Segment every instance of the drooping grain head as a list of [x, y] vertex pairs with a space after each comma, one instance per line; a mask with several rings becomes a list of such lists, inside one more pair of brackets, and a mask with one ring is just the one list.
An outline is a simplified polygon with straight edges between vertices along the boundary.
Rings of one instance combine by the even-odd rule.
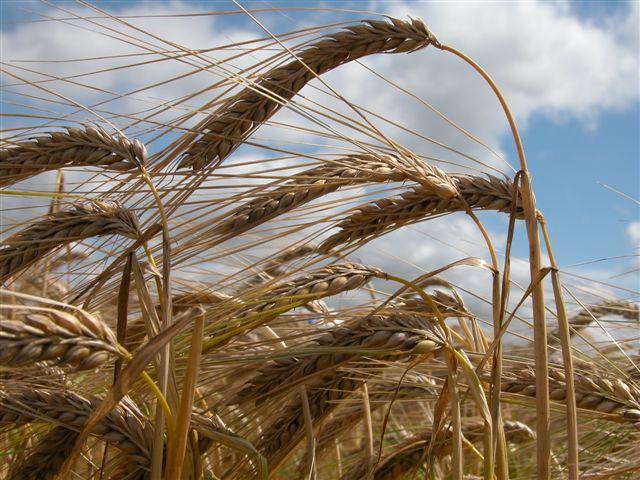
[[0, 150], [0, 186], [12, 184], [42, 172], [62, 168], [66, 166], [94, 166], [117, 171], [124, 171], [139, 167], [146, 159], [146, 147], [138, 140], [131, 140], [122, 136], [112, 136], [102, 129], [95, 127], [87, 127], [83, 129], [69, 127], [66, 132], [52, 132], [47, 135], [41, 135], [29, 141], [21, 142], [7, 148]]
[[[402, 477], [406, 474], [421, 465], [426, 457], [426, 453], [432, 438], [432, 432], [428, 431], [413, 436], [395, 446], [375, 464], [373, 471], [369, 471], [368, 465], [363, 461], [356, 465], [340, 480], [359, 480], [365, 478], [376, 480], [394, 480]], [[503, 424], [506, 440], [511, 443], [518, 444], [534, 439], [535, 435], [531, 428], [522, 422], [512, 421], [505, 421]], [[483, 437], [484, 427], [484, 422], [465, 418], [462, 424], [462, 432], [467, 440], [473, 443], [481, 441]], [[434, 456], [440, 457], [450, 453], [452, 429], [449, 428], [439, 434], [435, 441]]]
[[367, 267], [356, 263], [342, 263], [329, 265], [291, 280], [274, 286], [264, 292], [264, 300], [260, 300], [248, 306], [243, 315], [255, 312], [261, 312], [299, 302], [307, 303], [319, 299], [362, 287], [368, 280], [381, 273], [379, 269]]
[[[425, 325], [424, 320], [419, 318], [398, 316], [393, 318], [373, 317], [367, 320], [367, 327], [361, 331], [347, 332], [343, 330], [338, 333], [338, 343], [331, 344], [341, 350], [345, 348], [360, 351], [360, 355], [371, 356], [380, 360], [405, 360], [415, 354], [436, 354], [442, 346], [439, 334], [434, 334], [430, 325]], [[363, 383], [347, 371], [335, 371], [336, 364], [348, 361], [352, 364], [365, 360], [361, 356], [344, 353], [312, 357], [310, 362], [302, 362], [303, 369], [294, 364], [294, 369], [286, 369], [293, 373], [294, 378], [288, 379], [294, 384], [304, 384], [307, 392], [311, 417], [315, 426], [323, 421], [337, 406], [337, 402], [350, 396]], [[272, 464], [277, 466], [296, 445], [301, 440], [304, 424], [300, 398], [296, 398], [262, 434], [256, 446], [262, 451]], [[383, 363], [377, 363], [368, 367], [374, 370], [384, 369]], [[273, 380], [282, 384], [283, 378]], [[304, 376], [309, 376], [309, 380], [304, 382]]]
[[[341, 230], [327, 239], [319, 246], [319, 251], [328, 251], [340, 245], [373, 238], [407, 225], [435, 217], [458, 211], [464, 211], [467, 206], [472, 209], [494, 210], [509, 213], [512, 209], [513, 186], [511, 182], [498, 179], [490, 176], [486, 178], [461, 175], [452, 177], [460, 193], [458, 197], [443, 199], [424, 186], [417, 187], [398, 196], [375, 201], [360, 208], [337, 224]], [[519, 204], [515, 209], [517, 217], [523, 214]]]
[[[90, 401], [70, 390], [52, 390], [31, 388], [14, 391], [0, 390], [0, 427], [13, 428], [32, 423], [41, 423], [59, 426], [77, 432], [83, 427], [89, 416], [100, 402], [96, 400]], [[117, 407], [111, 410], [107, 416], [96, 425], [92, 435], [108, 442], [120, 450], [125, 458], [138, 469], [149, 467], [153, 433], [153, 428], [150, 423], [130, 399], [124, 398]]]
[[32, 224], [5, 240], [0, 247], [0, 281], [3, 281], [21, 272], [50, 253], [63, 246], [96, 236], [113, 235], [122, 235], [129, 238], [137, 238], [140, 232], [137, 218], [131, 211], [124, 208], [116, 202], [94, 201], [73, 204], [68, 208], [49, 215], [43, 219]]
[[[571, 328], [570, 334], [573, 335], [579, 331], [587, 327], [594, 321], [608, 315], [618, 316], [633, 321], [640, 322], [640, 305], [631, 302], [611, 300], [598, 304], [589, 306], [587, 309], [583, 309], [578, 313], [569, 319], [569, 324]], [[558, 344], [560, 335], [559, 329], [557, 328], [549, 333], [549, 344]]]
[[371, 54], [412, 52], [427, 46], [436, 40], [425, 24], [417, 19], [404, 21], [389, 17], [389, 21], [371, 20], [361, 24], [349, 27], [335, 34], [326, 36], [297, 53], [297, 58], [286, 64], [268, 71], [253, 84], [235, 95], [202, 124], [202, 128], [207, 131], [191, 145], [180, 162], [179, 168], [190, 168], [196, 171], [221, 162], [257, 128], [271, 117], [312, 79], [341, 65]]
[[0, 309], [0, 365], [14, 367], [22, 365], [32, 365], [38, 362], [48, 362], [52, 364], [73, 366], [78, 370], [94, 369], [111, 358], [120, 356], [115, 336], [107, 325], [88, 313], [78, 310], [65, 311], [36, 307], [2, 305]]
[[413, 159], [409, 166], [401, 157], [386, 155], [360, 154], [347, 156], [329, 164], [304, 171], [282, 186], [268, 192], [238, 208], [213, 231], [217, 234], [229, 233], [240, 234], [269, 220], [286, 213], [307, 203], [337, 190], [342, 187], [352, 185], [393, 181], [398, 182], [413, 180], [421, 183], [438, 195], [447, 199], [457, 194], [457, 188], [452, 179], [438, 168], [418, 159]]
[[[581, 408], [613, 415], [619, 422], [636, 424], [640, 428], [640, 389], [618, 378], [610, 379], [576, 373], [574, 379], [576, 398], [576, 405]], [[502, 386], [503, 391], [533, 397], [536, 393], [535, 374], [531, 368], [506, 372], [503, 377]], [[566, 378], [563, 371], [553, 367], [549, 372], [550, 398], [555, 401], [565, 402], [567, 393]]]
[[38, 442], [29, 452], [29, 453], [12, 472], [8, 480], [54, 480], [58, 473], [64, 462], [70, 454], [77, 436], [77, 432], [63, 427], [59, 427], [53, 426], [47, 434], [40, 438]]

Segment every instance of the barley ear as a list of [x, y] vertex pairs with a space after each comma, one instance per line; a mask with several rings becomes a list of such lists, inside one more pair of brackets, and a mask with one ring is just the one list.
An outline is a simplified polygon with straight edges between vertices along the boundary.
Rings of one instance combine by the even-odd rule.
[[131, 140], [123, 136], [111, 136], [103, 129], [96, 127], [85, 127], [84, 129], [68, 127], [66, 132], [54, 132], [36, 137], [28, 141], [17, 143], [0, 151], [0, 186], [12, 184], [43, 172], [70, 166], [93, 166], [118, 171], [124, 171], [139, 167], [146, 160], [146, 147], [138, 140]]
[[92, 237], [117, 234], [136, 239], [139, 235], [139, 225], [136, 216], [116, 202], [98, 201], [71, 204], [69, 208], [50, 214], [43, 219], [33, 223], [4, 241], [0, 246], [0, 282], [21, 272], [50, 253], [63, 246]]
[[348, 27], [334, 34], [326, 36], [296, 54], [297, 58], [282, 66], [271, 69], [246, 88], [230, 99], [198, 127], [207, 131], [189, 147], [178, 165], [179, 169], [188, 168], [199, 171], [211, 165], [217, 166], [246, 139], [254, 130], [267, 121], [289, 101], [312, 79], [344, 64], [368, 55], [383, 53], [404, 53], [416, 51], [434, 42], [435, 38], [422, 21], [417, 19], [405, 21], [389, 17], [389, 21], [371, 20]]

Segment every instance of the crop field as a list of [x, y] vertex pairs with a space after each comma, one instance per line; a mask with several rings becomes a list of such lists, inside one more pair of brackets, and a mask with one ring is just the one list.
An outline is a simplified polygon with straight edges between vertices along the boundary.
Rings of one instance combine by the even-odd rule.
[[[484, 61], [450, 40], [447, 23], [438, 24], [436, 36], [427, 17], [381, 15], [332, 3], [303, 6], [214, 2], [183, 13], [173, 1], [157, 16], [154, 3], [130, 16], [111, 3], [59, 2], [48, 16], [30, 12], [12, 27], [35, 35], [40, 49], [66, 31], [71, 40], [56, 58], [38, 52], [26, 34], [16, 36], [34, 58], [3, 49], [0, 170], [0, 479], [188, 480], [305, 479], [313, 480], [504, 479], [631, 479], [640, 477], [639, 290], [628, 283], [638, 272], [600, 282], [565, 273], [563, 259], [554, 255], [554, 205], [544, 204], [510, 99]], [[471, 101], [451, 116], [408, 87], [411, 63], [420, 65], [426, 82], [444, 62], [487, 97], [507, 140], [497, 148], [465, 127], [465, 112], [475, 108]], [[187, 34], [212, 21], [216, 45], [179, 43], [171, 33]], [[431, 137], [434, 123], [451, 135]], [[455, 98], [453, 85], [435, 86]], [[587, 240], [575, 237], [576, 250]]]

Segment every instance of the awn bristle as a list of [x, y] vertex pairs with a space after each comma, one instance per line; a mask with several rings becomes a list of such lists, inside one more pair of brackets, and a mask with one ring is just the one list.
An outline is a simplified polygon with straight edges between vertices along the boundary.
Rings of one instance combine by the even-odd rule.
[[[367, 478], [374, 480], [393, 480], [401, 478], [412, 469], [419, 468], [421, 460], [424, 460], [432, 435], [430, 431], [414, 436], [396, 445], [393, 450], [383, 457], [378, 464], [374, 472], [368, 472], [368, 465], [363, 462], [356, 465], [345, 475], [340, 480], [361, 480]], [[503, 426], [507, 442], [520, 443], [534, 439], [536, 434], [525, 424], [517, 421], [504, 421]], [[462, 433], [471, 443], [483, 441], [484, 432], [484, 421], [472, 419], [464, 419], [462, 425]], [[451, 427], [440, 433], [434, 449], [434, 456], [443, 456], [450, 453]]]
[[[618, 378], [611, 380], [594, 375], [575, 373], [574, 378], [577, 407], [613, 415], [617, 421], [634, 423], [640, 428], [640, 389], [632, 384], [628, 384]], [[503, 374], [502, 391], [533, 397], [536, 395], [535, 374], [531, 368], [506, 372]], [[566, 379], [564, 371], [552, 367], [549, 371], [550, 400], [562, 402], [566, 399]]]
[[8, 477], [9, 480], [54, 480], [67, 457], [68, 457], [72, 450], [78, 433], [63, 427], [58, 427], [54, 426], [44, 436], [39, 439], [37, 444], [30, 450], [28, 454]]
[[[96, 399], [91, 401], [69, 390], [52, 390], [25, 388], [15, 392], [0, 391], [0, 427], [15, 427], [35, 422], [50, 424], [78, 432], [84, 425], [89, 416], [100, 402]], [[123, 451], [126, 461], [143, 469], [149, 464], [154, 429], [146, 418], [130, 400], [125, 399], [97, 424], [91, 434]]]
[[390, 18], [390, 22], [373, 20], [349, 27], [332, 35], [326, 36], [296, 54], [297, 58], [284, 65], [271, 69], [246, 88], [230, 99], [200, 126], [206, 132], [189, 147], [177, 168], [191, 168], [196, 172], [212, 164], [218, 165], [258, 127], [274, 115], [284, 104], [295, 96], [310, 80], [343, 64], [372, 54], [413, 52], [434, 43], [436, 39], [421, 20], [413, 19], [406, 21]]
[[131, 238], [137, 238], [139, 234], [139, 226], [137, 218], [131, 211], [124, 208], [116, 202], [94, 201], [72, 204], [69, 208], [49, 215], [42, 220], [36, 222], [5, 240], [0, 247], [0, 282], [22, 271], [58, 248], [90, 237], [119, 234]]
[[[508, 213], [512, 210], [513, 183], [508, 180], [501, 180], [492, 176], [482, 177], [463, 175], [453, 175], [452, 177], [460, 193], [459, 197], [444, 199], [436, 195], [428, 188], [420, 186], [395, 197], [378, 200], [359, 208], [356, 212], [344, 219], [337, 225], [341, 230], [327, 239], [320, 245], [319, 250], [326, 252], [339, 245], [377, 236], [384, 234], [408, 224], [415, 223], [434, 217], [457, 211], [466, 211], [465, 203], [472, 209], [494, 210]], [[518, 217], [523, 213], [519, 205], [515, 210]]]
[[144, 163], [146, 155], [146, 147], [138, 140], [131, 140], [122, 136], [112, 136], [102, 129], [94, 127], [87, 127], [83, 130], [69, 127], [66, 132], [52, 132], [4, 149], [0, 150], [0, 187], [11, 184], [45, 171], [54, 170], [69, 166], [95, 166], [118, 171], [125, 171], [135, 168]]
[[56, 365], [72, 365], [78, 370], [94, 369], [104, 363], [111, 357], [120, 355], [115, 336], [108, 326], [88, 313], [75, 309], [66, 312], [47, 308], [23, 306], [9, 306], [5, 305], [0, 307], [0, 365], [7, 366], [27, 365], [45, 361]]

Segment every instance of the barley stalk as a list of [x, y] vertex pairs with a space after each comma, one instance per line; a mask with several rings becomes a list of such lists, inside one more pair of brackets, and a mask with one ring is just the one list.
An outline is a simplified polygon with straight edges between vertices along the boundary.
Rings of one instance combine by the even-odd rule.
[[18, 143], [14, 146], [0, 150], [0, 186], [12, 184], [42, 172], [62, 168], [66, 166], [95, 166], [118, 171], [124, 171], [132, 169], [144, 163], [146, 152], [144, 145], [138, 140], [131, 140], [122, 136], [112, 136], [102, 129], [94, 127], [86, 127], [82, 129], [69, 127], [66, 132], [52, 132], [46, 135], [36, 137], [32, 140]]
[[[47, 308], [15, 306], [1, 306], [0, 311], [0, 365], [11, 366], [28, 365], [43, 361], [59, 365], [72, 365], [78, 370], [94, 369], [104, 363], [111, 357], [120, 356], [115, 336], [109, 327], [93, 316], [80, 310], [72, 310], [68, 312]], [[11, 319], [5, 316], [12, 313]]]
[[67, 209], [49, 215], [42, 220], [36, 222], [5, 240], [0, 247], [0, 281], [4, 281], [10, 277], [17, 274], [55, 250], [70, 243], [96, 236], [119, 234], [131, 238], [137, 238], [139, 231], [138, 220], [132, 212], [122, 207], [117, 202], [93, 201], [84, 203], [74, 203]]
[[185, 153], [178, 168], [191, 168], [196, 172], [212, 164], [218, 165], [257, 128], [272, 116], [313, 78], [346, 63], [372, 54], [410, 52], [423, 48], [437, 40], [422, 21], [417, 19], [406, 21], [390, 18], [391, 22], [372, 20], [348, 27], [332, 35], [326, 36], [297, 53], [297, 58], [284, 65], [270, 70], [229, 100], [200, 126], [207, 132], [194, 142]]
[[[574, 377], [577, 407], [613, 415], [616, 421], [634, 423], [640, 428], [640, 389], [618, 378], [610, 380], [599, 376], [576, 373]], [[535, 373], [531, 368], [507, 372], [503, 375], [502, 390], [509, 393], [514, 393], [531, 397], [536, 397]], [[552, 367], [549, 371], [549, 379], [550, 399], [559, 402], [564, 402], [566, 395], [566, 378], [562, 370]]]
[[[403, 226], [437, 216], [466, 209], [465, 203], [472, 209], [494, 210], [509, 213], [512, 208], [513, 184], [507, 180], [501, 180], [492, 176], [482, 177], [462, 175], [451, 176], [460, 193], [459, 197], [444, 199], [436, 195], [426, 187], [420, 186], [398, 196], [379, 200], [359, 208], [357, 212], [344, 219], [337, 225], [340, 231], [327, 239], [319, 246], [319, 250], [326, 252], [339, 245], [382, 235]], [[516, 213], [521, 214], [521, 210], [518, 206]]]
[[[0, 390], [0, 426], [15, 427], [35, 422], [50, 424], [77, 432], [81, 430], [89, 416], [99, 403], [98, 399], [90, 401], [69, 390], [52, 390], [29, 388], [13, 392]], [[98, 423], [92, 434], [104, 441], [109, 442], [123, 452], [126, 461], [141, 468], [145, 468], [149, 464], [153, 427], [133, 403], [125, 398], [120, 404], [110, 411], [106, 417]]]

